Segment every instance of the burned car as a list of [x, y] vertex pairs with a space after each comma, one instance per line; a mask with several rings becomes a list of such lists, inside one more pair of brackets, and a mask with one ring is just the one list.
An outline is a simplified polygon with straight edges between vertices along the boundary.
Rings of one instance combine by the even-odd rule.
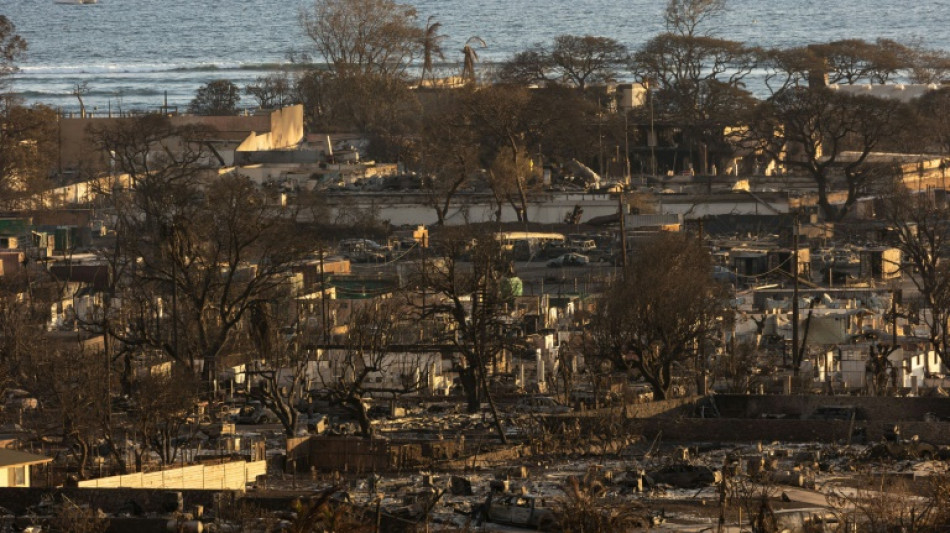
[[546, 506], [545, 500], [539, 496], [516, 494], [508, 494], [489, 498], [485, 505], [485, 513], [487, 521], [500, 524], [504, 524], [535, 529], [543, 531], [552, 531], [556, 529], [557, 521], [551, 508]]
[[651, 485], [664, 484], [677, 488], [698, 488], [715, 484], [722, 480], [720, 472], [704, 465], [695, 465], [683, 463], [664, 466], [647, 474], [648, 481]]

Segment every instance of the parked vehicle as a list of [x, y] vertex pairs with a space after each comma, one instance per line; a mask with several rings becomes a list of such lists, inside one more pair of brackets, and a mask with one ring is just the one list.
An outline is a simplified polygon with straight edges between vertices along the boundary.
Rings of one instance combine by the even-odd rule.
[[587, 408], [594, 408], [596, 405], [600, 407], [619, 404], [623, 402], [623, 397], [620, 393], [609, 391], [599, 391], [599, 394], [589, 390], [575, 390], [570, 393], [570, 401], [572, 405], [583, 405]]
[[653, 484], [666, 484], [678, 488], [698, 488], [714, 484], [721, 481], [721, 473], [706, 466], [701, 465], [681, 464], [671, 464], [654, 471], [648, 473], [648, 477]]
[[571, 249], [577, 252], [585, 254], [589, 253], [597, 249], [597, 244], [593, 239], [585, 238], [581, 236], [569, 236], [569, 245]]
[[735, 285], [737, 282], [737, 275], [732, 271], [726, 267], [718, 265], [714, 265], [713, 268], [712, 276], [715, 281]]
[[548, 262], [546, 266], [555, 268], [559, 267], [580, 266], [585, 266], [589, 264], [590, 260], [587, 256], [572, 252], [564, 254]]
[[923, 460], [929, 460], [938, 456], [938, 450], [934, 445], [927, 443], [914, 440], [897, 442], [886, 442], [877, 444], [868, 449], [867, 454], [868, 458], [875, 459], [888, 458], [898, 460], [918, 459]]
[[382, 262], [387, 261], [390, 257], [390, 249], [380, 245], [374, 241], [367, 239], [349, 239], [340, 242], [339, 251], [343, 257], [347, 258], [354, 262]]
[[259, 401], [253, 401], [246, 404], [235, 417], [235, 423], [243, 425], [254, 425], [271, 423], [278, 420], [271, 410], [265, 407]]
[[532, 396], [519, 399], [514, 408], [516, 411], [524, 413], [551, 414], [560, 414], [572, 412], [572, 407], [562, 405], [552, 398], [544, 396]]
[[822, 406], [817, 408], [808, 418], [812, 420], [837, 420], [846, 421], [855, 420], [862, 421], [868, 418], [862, 410], [853, 406], [842, 405], [844, 406]]
[[551, 531], [555, 529], [557, 522], [556, 518], [551, 508], [547, 507], [544, 498], [531, 495], [504, 495], [496, 499], [490, 496], [486, 504], [487, 510], [487, 520], [494, 523], [505, 524], [545, 531]]

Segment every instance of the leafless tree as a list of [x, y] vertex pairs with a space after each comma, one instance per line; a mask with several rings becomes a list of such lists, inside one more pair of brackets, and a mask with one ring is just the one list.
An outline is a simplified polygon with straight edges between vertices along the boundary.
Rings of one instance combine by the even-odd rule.
[[86, 478], [95, 442], [100, 438], [102, 425], [107, 418], [110, 400], [109, 389], [109, 376], [104, 358], [98, 351], [85, 347], [73, 339], [54, 345], [44, 342], [25, 365], [19, 384], [40, 400], [41, 407], [30, 414], [32, 420], [27, 420], [27, 426], [32, 427], [39, 438], [57, 436], [60, 443], [70, 450], [75, 459], [79, 477]]
[[410, 5], [396, 3], [392, 0], [314, 0], [312, 7], [300, 10], [300, 21], [308, 37], [313, 41], [317, 52], [333, 70], [337, 77], [344, 78], [354, 75], [373, 75], [400, 78], [421, 51], [420, 46], [423, 40], [423, 31], [416, 23], [416, 10]]
[[916, 100], [912, 104], [920, 118], [921, 126], [916, 132], [922, 138], [930, 141], [928, 146], [922, 147], [927, 151], [935, 151], [942, 154], [950, 153], [950, 88], [943, 87], [933, 91], [929, 91]]
[[555, 502], [554, 513], [557, 530], [579, 533], [602, 533], [650, 528], [651, 524], [647, 510], [639, 503], [610, 496], [603, 482], [598, 478], [596, 469], [591, 469], [582, 477], [571, 476], [559, 487], [563, 494]]
[[507, 336], [504, 317], [507, 296], [502, 291], [502, 282], [507, 273], [507, 265], [498, 241], [492, 234], [485, 232], [479, 233], [464, 229], [452, 229], [441, 243], [441, 257], [425, 270], [423, 283], [436, 293], [435, 302], [427, 306], [427, 314], [444, 316], [449, 319], [449, 327], [444, 333], [460, 355], [457, 366], [460, 382], [466, 396], [468, 411], [472, 413], [479, 411], [481, 402], [488, 402], [498, 434], [503, 443], [507, 441], [489, 386], [490, 372], [496, 361], [506, 349], [513, 348], [515, 343]]
[[554, 77], [552, 64], [549, 51], [543, 44], [539, 43], [514, 54], [503, 63], [497, 74], [500, 82], [528, 85], [550, 81]]
[[56, 507], [56, 511], [46, 522], [46, 526], [51, 533], [104, 533], [109, 529], [110, 520], [100, 515], [99, 510], [88, 505], [80, 505], [60, 493], [61, 502]]
[[86, 110], [84, 102], [84, 96], [89, 93], [88, 85], [88, 81], [84, 81], [74, 84], [71, 94], [77, 98], [80, 108], [80, 114], [81, 118], [86, 118]]
[[[391, 347], [404, 338], [406, 324], [399, 318], [404, 315], [400, 298], [385, 298], [360, 303], [353, 311], [340, 346], [324, 352], [318, 372], [319, 395], [334, 405], [343, 407], [355, 417], [360, 427], [360, 435], [371, 439], [374, 434], [368, 411], [368, 395], [373, 395], [410, 393], [420, 389], [422, 374], [417, 360], [399, 360], [400, 354], [393, 353]], [[373, 378], [379, 377], [384, 383], [373, 383]]]
[[426, 195], [426, 203], [432, 206], [436, 213], [438, 225], [443, 225], [457, 194], [466, 184], [470, 182], [480, 167], [479, 147], [475, 131], [471, 126], [458, 98], [453, 94], [438, 95], [427, 107], [421, 122], [421, 128], [419, 140], [409, 154], [409, 163], [422, 177], [422, 188]]
[[723, 13], [726, 8], [726, 0], [669, 0], [664, 15], [665, 24], [668, 32], [690, 37], [697, 35], [699, 28], [709, 20]]
[[[880, 175], [881, 167], [873, 168], [866, 163], [870, 154], [889, 138], [895, 136], [903, 124], [899, 119], [908, 114], [904, 105], [897, 101], [880, 99], [869, 96], [841, 94], [826, 88], [791, 87], [783, 90], [758, 107], [749, 130], [752, 138], [763, 152], [788, 167], [806, 172], [817, 185], [818, 204], [828, 220], [841, 220], [849, 213], [858, 197], [872, 185], [888, 177]], [[829, 194], [839, 187], [847, 192], [845, 203], [838, 205], [831, 202]], [[835, 184], [835, 172], [842, 176], [840, 187]], [[845, 158], [845, 152], [854, 152], [854, 157]]]
[[291, 80], [286, 71], [280, 71], [267, 75], [258, 77], [254, 83], [247, 84], [245, 87], [245, 93], [255, 98], [258, 102], [260, 109], [271, 109], [280, 108], [292, 101], [293, 91]]
[[676, 369], [682, 368], [699, 355], [697, 347], [715, 334], [717, 319], [725, 315], [723, 287], [712, 279], [710, 254], [697, 240], [675, 234], [658, 236], [640, 247], [637, 254], [620, 279], [616, 280], [606, 291], [592, 325], [599, 349], [595, 356], [608, 360], [616, 369], [640, 376], [651, 385], [656, 399], [665, 399], [670, 396]]
[[929, 308], [922, 315], [926, 324], [931, 347], [945, 365], [950, 364], [950, 296], [950, 265], [945, 258], [950, 249], [950, 207], [927, 193], [914, 193], [899, 183], [890, 188], [885, 198], [883, 216], [894, 229], [905, 262], [913, 268], [906, 273], [919, 292], [924, 307]]
[[49, 178], [56, 168], [56, 156], [58, 143], [57, 114], [52, 108], [40, 105], [29, 107], [23, 106], [16, 96], [4, 94], [0, 96], [0, 121], [4, 126], [0, 131], [0, 203], [10, 207], [16, 204], [22, 207], [33, 207], [30, 197], [51, 188]]
[[189, 416], [193, 417], [191, 423], [192, 432], [197, 429], [196, 408], [200, 386], [195, 374], [182, 365], [176, 365], [167, 372], [151, 372], [146, 368], [144, 373], [135, 380], [130, 400], [132, 404], [129, 414], [130, 436], [138, 444], [134, 451], [136, 471], [141, 471], [146, 461], [152, 453], [156, 454], [163, 465], [175, 464], [181, 449], [187, 442]]
[[0, 15], [0, 88], [4, 88], [8, 80], [8, 76], [17, 70], [16, 61], [21, 58], [27, 48], [27, 43], [21, 36], [16, 33], [16, 29], [14, 23], [6, 16]]
[[194, 114], [216, 116], [227, 116], [237, 114], [237, 106], [241, 99], [239, 89], [231, 80], [220, 79], [211, 81], [198, 88], [193, 99], [189, 105], [189, 111]]
[[614, 39], [589, 35], [580, 36], [570, 35], [562, 35], [555, 38], [553, 47], [551, 51], [551, 59], [553, 63], [563, 74], [564, 78], [583, 91], [591, 83], [601, 83], [615, 79], [619, 67], [624, 64], [627, 59], [627, 50], [625, 46]]
[[294, 233], [293, 213], [272, 207], [267, 198], [248, 178], [238, 175], [217, 176], [208, 166], [213, 159], [200, 131], [171, 128], [164, 117], [148, 116], [124, 121], [98, 134], [101, 143], [115, 158], [117, 168], [128, 174], [133, 188], [115, 193], [112, 200], [116, 216], [116, 244], [122, 251], [120, 258], [134, 258], [120, 274], [128, 277], [122, 300], [126, 319], [114, 325], [109, 333], [117, 342], [142, 349], [155, 349], [195, 370], [202, 360], [205, 378], [210, 383], [216, 376], [219, 358], [227, 354], [243, 327], [248, 310], [258, 302], [267, 299], [286, 279], [291, 263], [310, 250], [305, 239]]
[[714, 378], [725, 380], [728, 384], [729, 393], [745, 394], [750, 391], [759, 355], [756, 344], [750, 342], [741, 342], [728, 347], [716, 358], [712, 369]]
[[256, 368], [249, 373], [256, 382], [251, 394], [273, 412], [288, 438], [296, 434], [300, 413], [297, 406], [307, 398], [311, 379], [316, 377], [313, 369], [316, 364], [316, 347], [323, 336], [325, 316], [315, 320], [309, 315], [289, 312], [284, 308], [289, 294], [275, 295], [270, 302], [257, 304], [252, 308], [250, 317], [252, 325], [250, 333], [252, 343], [259, 358], [247, 363]]
[[504, 81], [528, 84], [543, 81], [553, 81], [559, 79], [576, 87], [583, 91], [592, 83], [601, 83], [615, 79], [619, 69], [627, 63], [628, 53], [626, 47], [614, 39], [589, 35], [580, 36], [566, 34], [555, 37], [552, 47], [537, 45], [516, 54], [502, 66], [499, 76]]
[[946, 502], [946, 476], [938, 474], [935, 478], [934, 489], [930, 497], [916, 495], [902, 480], [892, 478], [886, 473], [863, 472], [856, 477], [857, 487], [833, 489], [827, 497], [829, 504], [836, 512], [840, 521], [864, 531], [912, 531], [926, 533], [941, 531], [947, 522], [938, 523], [938, 515], [944, 514], [937, 504]]
[[502, 202], [508, 202], [515, 211], [520, 222], [528, 222], [528, 192], [537, 181], [530, 171], [527, 145], [529, 136], [540, 128], [536, 115], [532, 113], [533, 103], [531, 93], [525, 87], [503, 86], [492, 86], [470, 91], [463, 96], [463, 103], [470, 125], [474, 128], [481, 147], [480, 156], [482, 167], [488, 170], [491, 188], [497, 202], [497, 214], [500, 218]]
[[911, 60], [908, 74], [911, 81], [915, 83], [930, 84], [930, 83], [943, 84], [950, 76], [950, 54], [943, 50], [928, 48], [920, 42], [913, 42], [909, 46]]
[[667, 31], [650, 39], [633, 54], [631, 65], [638, 78], [650, 85], [653, 100], [652, 108], [665, 120], [682, 125], [691, 150], [696, 149], [703, 154], [700, 167], [704, 173], [708, 164], [707, 145], [714, 143], [724, 146], [729, 144], [723, 136], [723, 126], [733, 124], [754, 105], [751, 94], [746, 90], [744, 80], [757, 66], [760, 55], [757, 50], [742, 43], [716, 37], [709, 31], [703, 31], [702, 25], [723, 9], [726, 2], [720, 0], [670, 0], [666, 17]]

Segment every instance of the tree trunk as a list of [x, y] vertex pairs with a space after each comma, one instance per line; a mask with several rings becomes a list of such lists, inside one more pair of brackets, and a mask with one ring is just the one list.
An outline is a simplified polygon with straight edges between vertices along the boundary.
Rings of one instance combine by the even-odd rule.
[[120, 377], [120, 384], [122, 389], [122, 393], [127, 396], [131, 396], [132, 394], [133, 368], [132, 353], [126, 349], [126, 352], [123, 356], [123, 362], [122, 371]]
[[480, 406], [480, 397], [476, 372], [474, 367], [470, 366], [459, 370], [459, 376], [460, 382], [465, 393], [468, 413], [478, 413]]
[[79, 452], [78, 467], [79, 478], [84, 480], [87, 476], [86, 473], [90, 452], [90, 448], [89, 443], [82, 438], [75, 435], [74, 439]]
[[120, 475], [124, 475], [128, 473], [128, 466], [123, 453], [116, 445], [114, 440], [111, 436], [106, 438], [106, 441], [109, 448], [109, 451], [116, 463]]
[[367, 439], [373, 439], [373, 430], [370, 418], [366, 407], [362, 400], [359, 396], [350, 396], [345, 400], [345, 404], [348, 408], [355, 416], [360, 427], [360, 435]]
[[486, 374], [483, 368], [482, 368], [479, 376], [482, 387], [483, 393], [489, 405], [494, 424], [500, 440], [502, 444], [509, 444], [494, 401], [489, 388]]

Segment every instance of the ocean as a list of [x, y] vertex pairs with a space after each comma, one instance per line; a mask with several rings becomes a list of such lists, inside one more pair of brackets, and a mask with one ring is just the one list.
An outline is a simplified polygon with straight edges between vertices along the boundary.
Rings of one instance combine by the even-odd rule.
[[[242, 87], [259, 76], [293, 65], [290, 58], [312, 52], [298, 22], [299, 11], [314, 0], [101, 0], [95, 5], [62, 5], [50, 0], [0, 0], [0, 13], [10, 18], [30, 46], [12, 86], [28, 102], [40, 102], [69, 111], [78, 110], [78, 101], [70, 94], [77, 84], [86, 83], [86, 109], [99, 113], [158, 108], [167, 99], [170, 106], [186, 107], [198, 86], [213, 79], [228, 78]], [[463, 43], [471, 36], [481, 37], [488, 45], [478, 52], [482, 62], [490, 64], [535, 43], [548, 42], [559, 34], [591, 34], [615, 38], [633, 48], [661, 31], [665, 0], [482, 0], [475, 2], [456, 0], [418, 0], [414, 3], [422, 23], [431, 15], [442, 22], [446, 60], [437, 67], [443, 75], [459, 71]], [[728, 0], [728, 11], [708, 26], [719, 36], [762, 46], [788, 46], [848, 38], [889, 38], [904, 42], [919, 40], [931, 47], [950, 51], [950, 0], [917, 0], [909, 2], [882, 0]], [[241, 103], [252, 107], [251, 97]]]

